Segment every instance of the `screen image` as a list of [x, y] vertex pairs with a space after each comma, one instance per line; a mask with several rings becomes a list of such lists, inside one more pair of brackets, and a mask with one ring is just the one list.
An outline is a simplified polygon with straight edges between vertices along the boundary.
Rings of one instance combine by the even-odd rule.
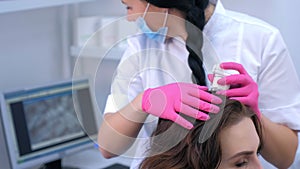
[[[63, 94], [42, 99], [38, 99], [24, 102], [24, 111], [30, 140], [31, 148], [34, 150], [51, 145], [77, 137], [84, 136], [85, 134], [79, 122], [75, 111], [71, 92]], [[54, 120], [48, 120], [52, 118]]]
[[64, 156], [73, 151], [86, 147], [93, 147], [93, 142], [97, 135], [97, 127], [93, 102], [90, 92], [89, 82], [86, 78], [85, 80], [69, 81], [35, 88], [4, 93], [1, 97], [1, 114], [5, 136], [12, 168], [29, 168], [35, 164], [41, 164], [59, 160]]

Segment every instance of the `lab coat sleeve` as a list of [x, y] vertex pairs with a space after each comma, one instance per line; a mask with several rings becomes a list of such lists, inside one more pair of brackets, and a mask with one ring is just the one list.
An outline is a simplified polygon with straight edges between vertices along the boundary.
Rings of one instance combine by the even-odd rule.
[[258, 83], [260, 95], [259, 98], [259, 106], [263, 114], [267, 117], [274, 122], [282, 124], [287, 126], [292, 129], [296, 130], [300, 130], [300, 84], [292, 59], [280, 34], [278, 30], [275, 30], [268, 39], [265, 47], [263, 51], [261, 68], [259, 69]]
[[136, 40], [132, 39], [130, 39], [126, 42], [128, 42], [128, 46], [124, 53], [118, 66], [115, 74], [114, 74], [112, 83], [111, 88], [111, 92], [107, 99], [106, 105], [104, 113], [110, 113], [115, 112], [119, 110], [126, 105], [143, 90], [141, 79], [138, 73], [139, 71], [139, 52], [138, 48], [139, 44]]

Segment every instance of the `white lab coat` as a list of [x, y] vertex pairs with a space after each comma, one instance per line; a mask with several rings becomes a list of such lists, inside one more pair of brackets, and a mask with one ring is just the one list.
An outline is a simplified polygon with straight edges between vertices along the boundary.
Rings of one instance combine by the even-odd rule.
[[[259, 107], [262, 113], [274, 122], [286, 125], [295, 130], [300, 130], [300, 83], [290, 56], [288, 51], [279, 31], [271, 25], [250, 16], [230, 11], [224, 9], [221, 2], [217, 2], [215, 11], [203, 31], [205, 36], [205, 40], [213, 45], [202, 48], [206, 71], [209, 72], [211, 58], [216, 62], [222, 62], [231, 61], [241, 63], [259, 87]], [[105, 112], [115, 112], [127, 104], [138, 94], [148, 88], [155, 87], [174, 82], [191, 82], [191, 72], [187, 64], [188, 53], [184, 43], [180, 38], [175, 38], [169, 39], [163, 44], [159, 44], [146, 38], [144, 35], [136, 35], [128, 38], [128, 47], [122, 58], [112, 85], [112, 89], [107, 101]], [[148, 147], [148, 138], [151, 134], [157, 123], [157, 118], [150, 116], [141, 130], [135, 145], [124, 155], [135, 157], [132, 168], [136, 168], [145, 155], [144, 152]], [[265, 168], [272, 168], [270, 165], [263, 162]]]

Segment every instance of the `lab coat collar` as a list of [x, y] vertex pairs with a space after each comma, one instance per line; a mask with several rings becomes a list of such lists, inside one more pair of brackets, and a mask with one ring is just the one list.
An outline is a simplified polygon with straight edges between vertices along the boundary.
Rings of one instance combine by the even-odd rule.
[[214, 11], [208, 22], [206, 24], [203, 30], [203, 32], [206, 36], [210, 37], [213, 36], [213, 33], [218, 31], [219, 29], [223, 29], [214, 25], [220, 25], [220, 23], [216, 24], [216, 22], [220, 22], [220, 19], [219, 21], [217, 15], [226, 15], [226, 11], [223, 6], [220, 0], [216, 0], [215, 3], [216, 1], [216, 6]]

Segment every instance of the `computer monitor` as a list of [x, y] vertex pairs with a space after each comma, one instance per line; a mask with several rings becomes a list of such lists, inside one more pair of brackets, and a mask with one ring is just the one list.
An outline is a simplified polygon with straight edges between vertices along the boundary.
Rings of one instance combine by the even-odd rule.
[[[65, 156], [77, 152], [82, 149], [94, 146], [94, 141], [97, 134], [97, 123], [93, 104], [94, 102], [91, 96], [89, 83], [88, 79], [82, 79], [80, 80], [72, 80], [44, 86], [21, 90], [7, 92], [1, 93], [1, 115], [0, 119], [2, 124], [0, 127], [3, 140], [5, 144], [5, 152], [7, 153], [9, 161], [6, 165], [13, 169], [18, 168], [31, 168], [35, 166], [45, 165], [48, 168], [61, 168], [61, 159]], [[2, 164], [0, 164], [5, 166], [4, 162], [0, 160]]]

